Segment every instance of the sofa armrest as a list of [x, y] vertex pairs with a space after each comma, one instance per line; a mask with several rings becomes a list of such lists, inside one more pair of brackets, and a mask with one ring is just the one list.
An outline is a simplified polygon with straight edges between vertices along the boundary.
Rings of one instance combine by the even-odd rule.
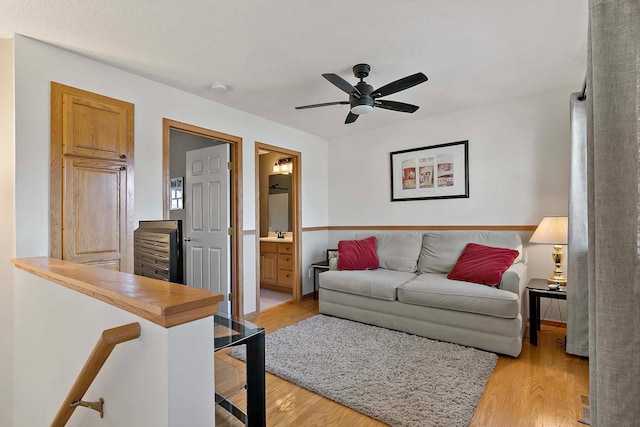
[[500, 289], [507, 290], [517, 294], [520, 299], [522, 296], [527, 284], [527, 265], [523, 263], [515, 263], [503, 273], [501, 282], [499, 286]]

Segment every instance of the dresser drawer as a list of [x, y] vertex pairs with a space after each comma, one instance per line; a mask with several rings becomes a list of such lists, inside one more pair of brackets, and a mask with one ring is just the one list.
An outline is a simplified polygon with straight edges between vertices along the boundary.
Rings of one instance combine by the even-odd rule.
[[292, 287], [294, 282], [293, 277], [293, 273], [291, 270], [279, 269], [278, 272], [278, 284], [282, 286]]
[[291, 254], [282, 253], [278, 254], [278, 268], [281, 269], [292, 270], [293, 268], [293, 255]]
[[288, 242], [286, 243], [278, 243], [278, 252], [281, 254], [293, 254], [293, 244], [292, 242]]

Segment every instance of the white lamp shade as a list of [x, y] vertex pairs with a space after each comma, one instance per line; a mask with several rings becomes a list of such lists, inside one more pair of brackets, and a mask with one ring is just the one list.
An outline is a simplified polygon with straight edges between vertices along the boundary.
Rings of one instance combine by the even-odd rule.
[[556, 216], [558, 217], [544, 217], [530, 239], [530, 242], [557, 245], [564, 245], [568, 244], [568, 217]]

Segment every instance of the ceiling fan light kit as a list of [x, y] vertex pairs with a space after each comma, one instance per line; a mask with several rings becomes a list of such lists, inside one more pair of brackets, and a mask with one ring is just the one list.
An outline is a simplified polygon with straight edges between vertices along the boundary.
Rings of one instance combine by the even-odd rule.
[[359, 115], [370, 113], [376, 107], [399, 112], [413, 113], [420, 107], [406, 103], [377, 99], [412, 87], [429, 80], [423, 73], [417, 73], [400, 79], [374, 90], [372, 86], [367, 84], [363, 79], [369, 76], [370, 68], [369, 64], [358, 64], [353, 67], [354, 76], [361, 80], [354, 86], [336, 74], [331, 73], [321, 74], [325, 79], [349, 95], [349, 101], [340, 101], [294, 107], [297, 109], [304, 109], [335, 105], [350, 105], [350, 111], [345, 120], [345, 125], [356, 121]]
[[368, 105], [364, 104], [366, 105], [358, 105], [352, 106], [350, 111], [354, 114], [359, 115], [367, 114], [373, 111], [373, 105]]

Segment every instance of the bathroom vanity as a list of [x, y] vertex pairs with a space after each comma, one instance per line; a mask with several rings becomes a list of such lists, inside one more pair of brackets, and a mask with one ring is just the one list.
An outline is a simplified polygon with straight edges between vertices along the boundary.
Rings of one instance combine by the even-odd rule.
[[283, 292], [292, 293], [293, 289], [294, 279], [293, 269], [294, 263], [294, 245], [293, 238], [289, 237], [284, 238], [268, 237], [260, 238], [260, 288], [269, 289]]

